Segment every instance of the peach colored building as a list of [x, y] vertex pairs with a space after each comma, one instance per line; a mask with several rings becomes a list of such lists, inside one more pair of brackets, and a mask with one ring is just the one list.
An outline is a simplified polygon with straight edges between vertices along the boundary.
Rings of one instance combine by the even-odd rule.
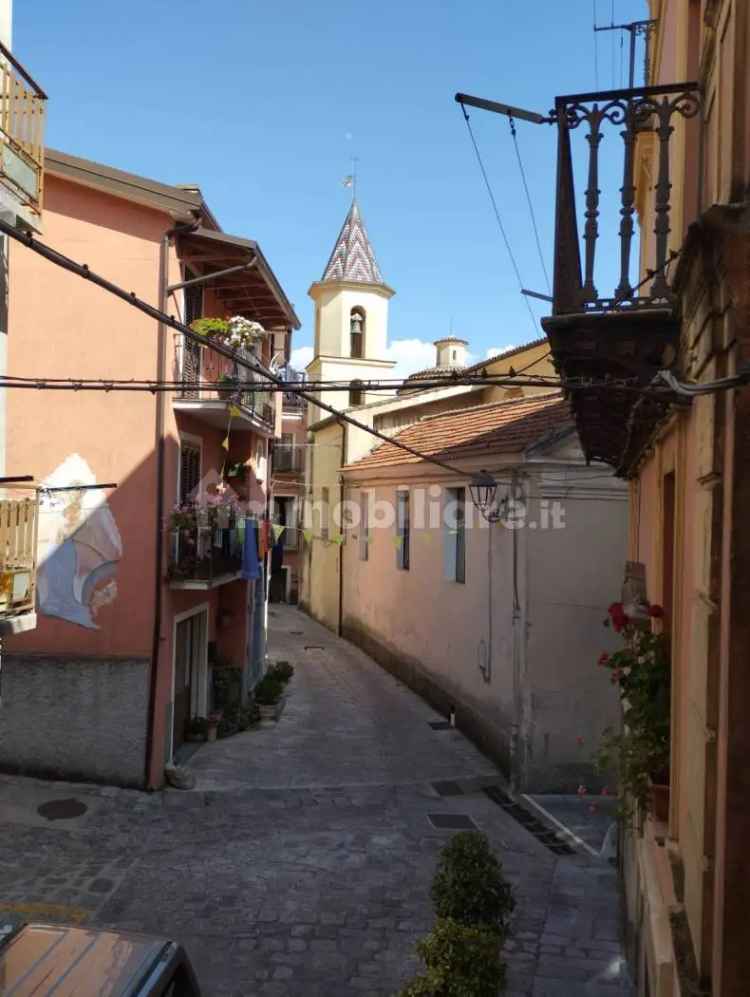
[[[246, 691], [263, 666], [264, 584], [241, 576], [245, 515], [228, 498], [226, 483], [263, 518], [269, 493], [269, 448], [275, 425], [274, 396], [255, 390], [257, 375], [195, 343], [19, 244], [13, 244], [10, 258], [11, 320], [17, 332], [10, 341], [8, 369], [13, 376], [180, 382], [172, 391], [9, 391], [7, 468], [32, 473], [43, 488], [39, 534], [38, 628], [6, 641], [3, 660], [3, 728], [0, 734], [0, 765], [7, 769], [141, 786], [158, 786], [182, 741], [188, 721], [211, 710], [211, 664], [222, 659], [241, 670]], [[251, 366], [269, 365], [275, 344], [287, 342], [298, 319], [256, 242], [223, 233], [195, 187], [170, 186], [48, 149], [44, 209], [44, 242], [188, 324], [199, 317], [243, 316], [262, 326], [243, 354]]]
[[[593, 773], [592, 755], [606, 723], [617, 724], [617, 697], [592, 666], [601, 651], [600, 621], [606, 614], [606, 592], [618, 580], [618, 565], [626, 546], [626, 489], [609, 473], [586, 468], [566, 402], [550, 392], [423, 415], [367, 455], [343, 467], [345, 506], [342, 513], [342, 632], [447, 715], [454, 709], [457, 724], [501, 764], [519, 791], [575, 792], [581, 783], [593, 788], [602, 779]], [[490, 525], [471, 502], [472, 476], [486, 469], [499, 481], [497, 501], [504, 515]], [[406, 445], [427, 456], [421, 460], [395, 445]]]
[[[671, 660], [669, 803], [666, 821], [649, 812], [627, 825], [622, 851], [629, 933], [639, 995], [741, 997], [750, 992], [750, 947], [748, 943], [750, 804], [750, 644], [748, 582], [750, 575], [750, 392], [746, 375], [750, 350], [750, 5], [729, 0], [650, 0], [649, 90], [558, 99], [560, 146], [554, 315], [545, 322], [557, 367], [568, 379], [587, 378], [589, 386], [570, 391], [585, 453], [609, 463], [631, 484], [630, 561], [637, 563], [648, 601], [662, 604]], [[614, 124], [601, 145], [615, 143], [625, 157], [606, 196], [620, 199], [617, 212], [599, 217], [596, 197], [576, 206], [569, 146], [598, 124], [605, 104]], [[614, 292], [595, 260], [596, 228], [620, 239], [616, 261], [621, 280]], [[640, 238], [639, 258], [631, 241], [636, 211]], [[585, 236], [579, 265], [576, 217]]]
[[[0, 0], [0, 192], [0, 218], [6, 225], [25, 231], [39, 231], [41, 226], [42, 196], [44, 177], [44, 136], [47, 96], [36, 81], [12, 54], [12, 0]], [[31, 481], [23, 488], [18, 478], [31, 478], [25, 471], [7, 476], [5, 446], [7, 432], [6, 413], [6, 391], [0, 390], [0, 572], [0, 635], [24, 632], [36, 626], [35, 600], [36, 570], [37, 494]], [[2, 289], [0, 296], [0, 375], [5, 376], [8, 362], [7, 349], [10, 333], [9, 322], [7, 270], [8, 266], [7, 238], [0, 234], [0, 269]]]

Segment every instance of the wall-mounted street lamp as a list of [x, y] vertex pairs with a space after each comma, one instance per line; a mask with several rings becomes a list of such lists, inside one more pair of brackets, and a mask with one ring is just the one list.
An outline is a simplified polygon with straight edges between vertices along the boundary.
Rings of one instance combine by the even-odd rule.
[[499, 521], [504, 515], [503, 504], [498, 505], [497, 498], [498, 484], [494, 477], [484, 469], [471, 476], [469, 487], [470, 496], [473, 504], [487, 521], [491, 523]]

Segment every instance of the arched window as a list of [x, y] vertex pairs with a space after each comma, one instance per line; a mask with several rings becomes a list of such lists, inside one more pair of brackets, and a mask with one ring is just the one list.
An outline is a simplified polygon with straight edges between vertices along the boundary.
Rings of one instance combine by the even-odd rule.
[[351, 310], [350, 317], [350, 356], [353, 358], [364, 358], [364, 348], [365, 326], [366, 317], [363, 308], [356, 307]]
[[362, 380], [354, 380], [350, 381], [349, 400], [349, 407], [359, 406], [364, 403], [364, 392], [362, 386]]

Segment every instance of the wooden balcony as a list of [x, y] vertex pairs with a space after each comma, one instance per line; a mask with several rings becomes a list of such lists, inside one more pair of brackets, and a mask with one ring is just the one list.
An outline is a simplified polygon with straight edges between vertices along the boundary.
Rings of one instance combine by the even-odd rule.
[[38, 498], [0, 498], [0, 634], [19, 633], [36, 627], [35, 605], [37, 565]]
[[0, 206], [12, 212], [25, 223], [37, 228], [42, 209], [44, 168], [44, 135], [46, 94], [8, 50], [0, 43]]
[[[264, 437], [273, 436], [275, 412], [272, 393], [263, 389], [263, 380], [260, 374], [254, 380], [252, 373], [206, 347], [199, 345], [179, 334], [175, 338], [175, 362], [176, 378], [184, 385], [174, 397], [173, 404], [175, 411], [188, 413], [214, 428], [226, 430], [232, 415], [232, 432], [253, 431]], [[256, 357], [248, 352], [244, 357], [255, 366], [262, 366]]]
[[[657, 424], [669, 410], [673, 400], [666, 392], [642, 393], [651, 385], [658, 370], [671, 367], [675, 359], [679, 328], [670, 281], [670, 155], [676, 120], [694, 118], [701, 109], [697, 83], [690, 83], [557, 97], [554, 115], [558, 136], [553, 315], [542, 321], [558, 371], [568, 380], [590, 379], [600, 385], [571, 391], [572, 404], [586, 459], [604, 461], [626, 477]], [[654, 222], [645, 279], [638, 280], [639, 262], [634, 253], [636, 206], [652, 202]], [[600, 190], [600, 154], [604, 138], [617, 143], [621, 185], [617, 192]], [[635, 169], [638, 149], [647, 142], [655, 149], [653, 184], [648, 171]], [[575, 191], [584, 185], [583, 238], [579, 240], [579, 214]], [[585, 179], [578, 184], [574, 164], [585, 163]], [[607, 248], [602, 261], [598, 256], [599, 236], [605, 236]], [[570, 137], [582, 135], [585, 141], [574, 152]], [[636, 177], [642, 177], [643, 190], [637, 188]], [[610, 209], [602, 216], [602, 203]]]

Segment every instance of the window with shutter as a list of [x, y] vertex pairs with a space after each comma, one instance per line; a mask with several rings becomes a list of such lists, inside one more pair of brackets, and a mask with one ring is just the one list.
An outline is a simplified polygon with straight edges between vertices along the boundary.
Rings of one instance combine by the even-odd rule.
[[465, 488], [448, 488], [445, 492], [445, 501], [443, 517], [444, 542], [443, 546], [444, 556], [444, 574], [446, 579], [461, 583], [465, 583], [465, 548], [466, 544], [465, 523]]
[[181, 505], [196, 498], [200, 480], [201, 451], [199, 446], [182, 442], [180, 449], [180, 473], [179, 492]]
[[396, 494], [397, 502], [396, 535], [397, 541], [396, 560], [397, 566], [400, 570], [409, 570], [410, 566], [410, 493], [406, 490], [398, 490]]

